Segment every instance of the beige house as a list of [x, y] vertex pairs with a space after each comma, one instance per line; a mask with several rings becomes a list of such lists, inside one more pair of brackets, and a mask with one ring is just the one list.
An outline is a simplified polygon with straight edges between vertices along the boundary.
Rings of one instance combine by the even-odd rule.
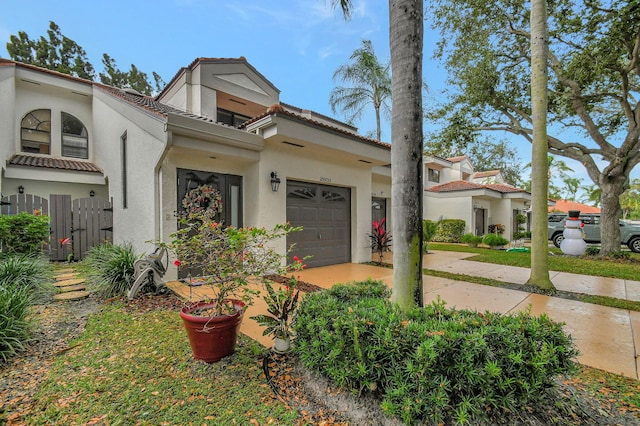
[[[0, 187], [4, 198], [20, 194], [48, 198], [58, 193], [74, 199], [105, 199], [110, 205], [102, 209], [112, 214], [112, 226], [105, 227], [115, 243], [131, 242], [139, 253], [153, 251], [151, 240], [165, 240], [177, 227], [177, 217], [186, 193], [202, 185], [211, 185], [221, 192], [223, 200], [223, 221], [234, 226], [271, 226], [288, 221], [305, 227], [303, 231], [280, 243], [283, 252], [288, 243], [296, 243], [296, 254], [314, 256], [307, 262], [310, 267], [335, 263], [370, 261], [371, 255], [367, 235], [370, 231], [372, 214], [390, 208], [390, 145], [359, 136], [356, 128], [328, 117], [281, 103], [279, 89], [242, 58], [199, 58], [180, 70], [159, 95], [153, 98], [13, 61], [0, 59], [0, 152], [2, 168]], [[83, 230], [70, 227], [64, 230], [76, 240]]]
[[517, 188], [504, 181], [500, 172], [496, 170], [487, 172], [475, 172], [473, 165], [468, 157], [464, 156], [445, 159], [434, 156], [425, 156], [425, 180], [424, 184], [425, 194], [423, 215], [425, 219], [435, 220], [446, 219], [463, 219], [466, 224], [466, 232], [482, 235], [487, 233], [489, 225], [500, 224], [505, 226], [504, 236], [510, 239], [517, 227], [515, 223], [515, 216], [519, 214], [526, 214], [530, 206], [531, 194], [522, 189]]

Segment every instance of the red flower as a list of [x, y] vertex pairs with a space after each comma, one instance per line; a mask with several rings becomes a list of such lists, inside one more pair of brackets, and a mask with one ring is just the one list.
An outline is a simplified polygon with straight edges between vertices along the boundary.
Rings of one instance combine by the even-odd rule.
[[293, 259], [294, 262], [300, 262], [300, 260], [298, 256], [294, 256]]
[[176, 267], [180, 267], [181, 266], [181, 262], [180, 260], [176, 260], [175, 259], [174, 264]]

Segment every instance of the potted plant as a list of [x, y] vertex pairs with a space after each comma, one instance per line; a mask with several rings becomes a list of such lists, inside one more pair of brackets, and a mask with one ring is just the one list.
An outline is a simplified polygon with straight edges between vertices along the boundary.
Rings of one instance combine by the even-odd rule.
[[186, 303], [180, 311], [180, 315], [184, 322], [195, 359], [214, 362], [234, 352], [237, 334], [245, 310], [259, 293], [258, 288], [249, 284], [249, 279], [266, 281], [265, 275], [276, 273], [283, 270], [282, 262], [283, 258], [269, 243], [299, 229], [286, 225], [276, 225], [273, 229], [257, 228], [237, 228], [223, 225], [215, 220], [215, 215], [204, 212], [192, 212], [181, 219], [182, 228], [171, 235], [172, 241], [167, 244], [158, 244], [168, 248], [176, 257], [175, 265], [190, 271], [197, 270], [201, 276], [197, 278], [199, 283], [210, 286], [213, 294], [210, 299]]
[[477, 245], [483, 241], [483, 237], [482, 236], [478, 236], [471, 233], [467, 233], [462, 236], [461, 241], [461, 242], [466, 244], [470, 247], [477, 247]]
[[491, 247], [493, 249], [499, 249], [503, 247], [504, 245], [508, 244], [509, 241], [500, 235], [492, 233], [491, 233], [484, 235], [482, 242], [487, 245]]
[[369, 236], [371, 248], [377, 253], [379, 258], [378, 265], [382, 265], [383, 257], [383, 252], [388, 250], [391, 246], [392, 238], [391, 234], [386, 228], [385, 221], [386, 223], [386, 218], [381, 219], [383, 220], [377, 221], [373, 220], [372, 227], [372, 232]]

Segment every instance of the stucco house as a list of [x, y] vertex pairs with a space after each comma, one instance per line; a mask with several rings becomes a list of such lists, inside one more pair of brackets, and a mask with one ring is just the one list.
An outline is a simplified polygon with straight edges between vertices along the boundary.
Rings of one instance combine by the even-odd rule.
[[515, 187], [506, 182], [499, 171], [475, 172], [473, 165], [468, 157], [463, 156], [444, 159], [436, 156], [425, 156], [424, 184], [425, 194], [423, 215], [425, 219], [435, 220], [446, 219], [465, 219], [466, 227], [465, 232], [481, 235], [487, 233], [489, 225], [500, 224], [505, 226], [504, 236], [510, 239], [516, 229], [515, 218], [518, 214], [526, 214], [530, 206], [531, 194], [524, 190]]
[[[314, 256], [307, 262], [310, 267], [334, 263], [370, 261], [371, 255], [368, 240], [372, 215], [385, 214], [390, 205], [390, 145], [357, 135], [357, 128], [322, 115], [280, 102], [280, 91], [243, 57], [237, 58], [199, 58], [179, 70], [160, 94], [153, 98], [10, 60], [0, 59], [0, 189], [5, 199], [20, 200], [26, 210], [32, 198], [53, 199], [52, 195], [63, 195], [69, 199], [105, 200], [92, 211], [109, 216], [110, 225], [99, 228], [100, 238], [111, 239], [116, 243], [131, 242], [138, 253], [153, 251], [153, 240], [166, 240], [177, 228], [177, 216], [186, 193], [205, 183], [220, 190], [223, 200], [223, 221], [234, 226], [270, 226], [288, 221], [305, 229], [279, 244], [283, 252], [289, 243], [296, 243], [296, 253]], [[87, 226], [63, 225], [57, 236], [72, 235], [75, 243]]]

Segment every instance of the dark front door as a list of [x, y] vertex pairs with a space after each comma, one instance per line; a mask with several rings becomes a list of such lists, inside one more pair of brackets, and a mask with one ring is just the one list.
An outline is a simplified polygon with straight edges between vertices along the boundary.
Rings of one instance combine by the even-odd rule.
[[[239, 227], [243, 226], [242, 216], [242, 176], [184, 169], [177, 169], [177, 210], [179, 214], [179, 218], [183, 216], [186, 211], [182, 202], [186, 195], [192, 190], [207, 184], [220, 192], [222, 200], [222, 212], [215, 218], [224, 224]], [[186, 278], [188, 275], [197, 276], [201, 273], [195, 269], [187, 270], [180, 269], [178, 273], [179, 278]], [[181, 226], [180, 221], [177, 226]]]
[[291, 233], [287, 239], [287, 245], [296, 244], [291, 254], [299, 257], [312, 256], [304, 262], [311, 267], [351, 262], [351, 253], [350, 224], [351, 220], [350, 205], [350, 189], [309, 183], [287, 181], [287, 220], [294, 226], [303, 226], [303, 231]]
[[475, 210], [475, 234], [478, 235], [484, 235], [485, 231], [485, 211], [487, 210], [478, 208], [476, 209]]
[[375, 221], [379, 222], [386, 217], [386, 198], [372, 197], [372, 222]]

